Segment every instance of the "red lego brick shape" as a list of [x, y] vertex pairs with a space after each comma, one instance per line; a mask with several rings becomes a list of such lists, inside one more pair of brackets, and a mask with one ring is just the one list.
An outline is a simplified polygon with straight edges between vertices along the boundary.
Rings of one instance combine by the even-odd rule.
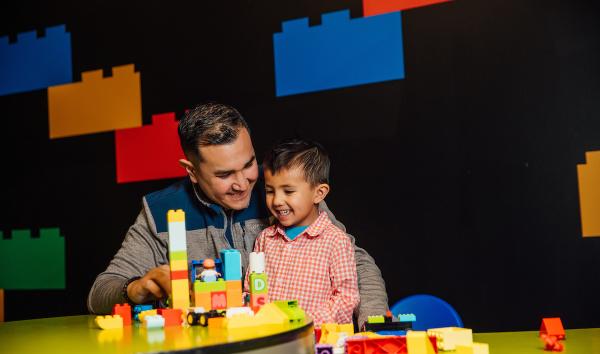
[[377, 15], [420, 7], [451, 1], [449, 0], [363, 0], [363, 13], [364, 17]]
[[178, 160], [185, 157], [180, 146], [177, 130], [178, 126], [174, 113], [152, 115], [152, 124], [140, 127], [117, 130], [115, 132], [116, 160], [117, 183], [122, 183], [180, 177], [186, 175], [186, 171], [179, 165]]
[[170, 272], [171, 278], [171, 280], [174, 280], [187, 279], [188, 275], [188, 271], [186, 270], [181, 270], [177, 271], [172, 271]]
[[[387, 353], [408, 354], [406, 336], [383, 336], [385, 337], [373, 338], [353, 338], [346, 340], [346, 353], [350, 354]], [[428, 336], [431, 342], [435, 353], [437, 353], [437, 339], [433, 336]]]
[[120, 315], [123, 320], [123, 326], [127, 326], [131, 325], [131, 316], [132, 318], [131, 311], [131, 307], [129, 304], [125, 303], [123, 304], [118, 304], [114, 305], [112, 311], [112, 315]]
[[226, 309], [227, 307], [227, 300], [226, 291], [215, 291], [211, 292], [211, 299], [212, 309], [216, 310], [217, 309]]
[[549, 336], [555, 336], [559, 340], [565, 339], [565, 331], [560, 318], [557, 317], [553, 318], [543, 318], [542, 323], [540, 329], [540, 336], [544, 335]]
[[158, 315], [162, 315], [165, 320], [165, 324], [164, 325], [165, 327], [170, 326], [179, 326], [183, 323], [182, 316], [182, 310], [180, 309], [174, 309], [162, 308], [157, 310]]

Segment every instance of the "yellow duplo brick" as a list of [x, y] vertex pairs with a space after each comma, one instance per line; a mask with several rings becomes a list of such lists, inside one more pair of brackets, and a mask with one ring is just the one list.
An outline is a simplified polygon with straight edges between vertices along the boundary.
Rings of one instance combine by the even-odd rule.
[[435, 336], [437, 340], [438, 348], [445, 351], [455, 350], [456, 345], [470, 345], [473, 343], [472, 338], [472, 330], [467, 328], [451, 327], [445, 327], [441, 328], [432, 328], [427, 331], [428, 335]]
[[112, 329], [123, 328], [123, 320], [121, 316], [119, 315], [107, 315], [105, 316], [98, 316], [95, 318], [95, 322], [98, 327], [102, 329]]
[[172, 301], [170, 306], [175, 309], [180, 308], [178, 309], [186, 310], [189, 306], [190, 301], [189, 300], [189, 283], [187, 279], [182, 279], [176, 280], [171, 281], [172, 293], [171, 297]]
[[265, 325], [274, 324], [283, 324], [288, 323], [289, 320], [287, 316], [278, 306], [273, 303], [269, 303], [262, 306], [255, 316], [255, 320]]
[[435, 354], [433, 347], [430, 340], [425, 331], [408, 331], [406, 335], [406, 339], [407, 343], [408, 353], [413, 354]]
[[188, 262], [185, 260], [171, 260], [169, 263], [171, 272], [172, 271], [181, 270], [187, 270], [188, 268]]
[[349, 324], [339, 324], [338, 327], [338, 332], [342, 332], [347, 334], [348, 336], [352, 336], [354, 333], [354, 327], [352, 323], [347, 323]]
[[167, 221], [170, 222], [181, 222], [185, 221], [185, 213], [182, 209], [178, 209], [176, 210], [169, 210], [167, 214]]

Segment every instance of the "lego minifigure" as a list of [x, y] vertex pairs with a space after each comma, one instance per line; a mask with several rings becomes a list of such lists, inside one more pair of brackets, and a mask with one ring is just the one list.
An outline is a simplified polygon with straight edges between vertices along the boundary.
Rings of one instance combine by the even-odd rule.
[[201, 281], [208, 282], [213, 282], [217, 280], [218, 279], [216, 278], [221, 276], [221, 274], [215, 270], [215, 263], [213, 259], [208, 258], [203, 261], [203, 266], [204, 270], [200, 273], [199, 277]]

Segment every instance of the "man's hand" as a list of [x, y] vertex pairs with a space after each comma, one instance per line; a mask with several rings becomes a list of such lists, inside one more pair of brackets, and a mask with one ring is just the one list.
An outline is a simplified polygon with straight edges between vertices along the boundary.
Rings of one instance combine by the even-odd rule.
[[162, 265], [148, 271], [143, 277], [130, 283], [127, 288], [127, 295], [132, 301], [139, 304], [161, 299], [167, 298], [171, 292], [170, 271], [169, 265]]

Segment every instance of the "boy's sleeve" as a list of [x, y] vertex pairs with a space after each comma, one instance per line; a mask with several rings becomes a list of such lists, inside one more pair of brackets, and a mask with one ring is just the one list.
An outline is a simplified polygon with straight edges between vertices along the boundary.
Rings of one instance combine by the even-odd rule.
[[331, 256], [329, 266], [329, 272], [333, 290], [332, 296], [330, 297], [327, 308], [322, 310], [318, 317], [327, 322], [332, 323], [352, 323], [352, 313], [359, 303], [359, 295], [355, 260], [353, 246], [350, 240], [341, 231], [337, 243], [333, 249]]
[[[367, 251], [357, 246], [356, 246], [354, 237], [347, 233], [347, 235], [354, 247], [356, 266], [356, 270], [358, 278], [358, 284], [360, 296], [360, 302], [355, 311], [359, 328], [367, 320], [369, 315], [382, 315], [386, 313], [388, 309], [388, 301], [385, 284], [380, 271], [373, 258], [369, 255]], [[333, 224], [345, 232], [346, 230], [345, 226], [337, 220], [324, 201], [319, 204], [319, 210], [327, 212]]]

